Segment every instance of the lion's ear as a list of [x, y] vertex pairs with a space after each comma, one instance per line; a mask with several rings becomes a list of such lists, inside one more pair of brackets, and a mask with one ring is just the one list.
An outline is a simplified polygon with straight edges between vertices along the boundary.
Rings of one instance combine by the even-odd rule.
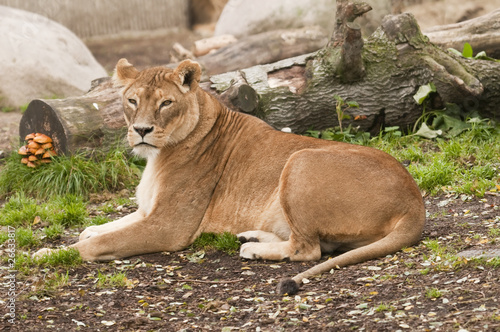
[[186, 92], [190, 90], [193, 91], [197, 88], [201, 78], [201, 68], [199, 64], [190, 60], [183, 60], [179, 65], [174, 71], [172, 75], [174, 82], [180, 87], [183, 92]]
[[131, 83], [135, 80], [139, 73], [137, 69], [124, 58], [122, 58], [117, 63], [113, 77], [113, 82], [116, 87], [122, 87], [127, 85]]

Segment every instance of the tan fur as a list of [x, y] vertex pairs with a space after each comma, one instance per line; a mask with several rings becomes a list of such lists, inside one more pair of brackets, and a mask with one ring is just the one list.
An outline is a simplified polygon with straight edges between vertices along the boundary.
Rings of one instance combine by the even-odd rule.
[[[80, 236], [80, 241], [71, 246], [78, 249], [84, 260], [108, 260], [152, 252], [181, 250], [190, 244], [203, 232], [231, 232], [245, 239], [253, 238], [260, 241], [243, 243], [239, 254], [246, 259], [296, 260], [319, 260], [323, 251], [341, 250], [346, 252], [295, 277], [297, 285], [305, 278], [334, 268], [361, 262], [393, 253], [418, 241], [425, 221], [425, 210], [420, 193], [413, 179], [400, 163], [386, 153], [371, 148], [298, 136], [277, 131], [255, 117], [230, 111], [197, 86], [201, 74], [199, 64], [186, 60], [175, 70], [162, 67], [152, 68], [139, 72], [123, 59], [118, 62], [114, 78], [117, 85], [122, 86], [124, 112], [128, 127], [128, 141], [136, 153], [149, 159], [137, 191], [138, 211], [126, 217], [105, 225], [88, 227]], [[37, 255], [47, 252], [42, 249]]]

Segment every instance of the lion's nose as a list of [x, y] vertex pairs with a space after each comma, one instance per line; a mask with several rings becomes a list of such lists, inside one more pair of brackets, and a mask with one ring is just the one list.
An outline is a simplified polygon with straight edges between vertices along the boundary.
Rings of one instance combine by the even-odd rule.
[[133, 126], [134, 130], [142, 137], [144, 138], [147, 134], [152, 132], [154, 129], [154, 127], [137, 127]]

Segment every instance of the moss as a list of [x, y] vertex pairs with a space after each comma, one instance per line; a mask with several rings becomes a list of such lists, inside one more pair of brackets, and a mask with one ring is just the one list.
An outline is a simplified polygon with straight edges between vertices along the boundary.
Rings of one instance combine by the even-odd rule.
[[260, 94], [260, 96], [257, 109], [254, 115], [265, 120], [269, 114], [281, 110], [288, 99], [296, 100], [299, 97], [288, 90], [290, 89], [284, 87], [270, 89]]

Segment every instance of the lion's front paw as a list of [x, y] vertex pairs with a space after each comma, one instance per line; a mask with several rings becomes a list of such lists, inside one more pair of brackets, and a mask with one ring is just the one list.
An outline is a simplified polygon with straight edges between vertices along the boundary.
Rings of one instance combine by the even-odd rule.
[[100, 234], [96, 231], [97, 227], [98, 226], [89, 226], [82, 232], [81, 233], [79, 237], [79, 241], [81, 241], [87, 239], [91, 237]]
[[247, 259], [256, 260], [254, 259], [259, 259], [262, 257], [258, 254], [260, 243], [256, 242], [246, 242], [241, 245], [240, 250], [240, 257]]
[[289, 243], [285, 241], [281, 242], [272, 242], [268, 243], [256, 242], [248, 242], [241, 245], [240, 250], [240, 257], [253, 260], [257, 259], [272, 260], [281, 260], [290, 258], [289, 251]]
[[32, 255], [32, 258], [37, 259], [44, 257], [42, 256], [50, 255], [54, 250], [55, 249], [43, 248], [41, 249], [40, 249]]
[[238, 239], [241, 243], [252, 242], [280, 242], [284, 240], [272, 233], [258, 230], [253, 230], [255, 231], [247, 231], [237, 234]]

